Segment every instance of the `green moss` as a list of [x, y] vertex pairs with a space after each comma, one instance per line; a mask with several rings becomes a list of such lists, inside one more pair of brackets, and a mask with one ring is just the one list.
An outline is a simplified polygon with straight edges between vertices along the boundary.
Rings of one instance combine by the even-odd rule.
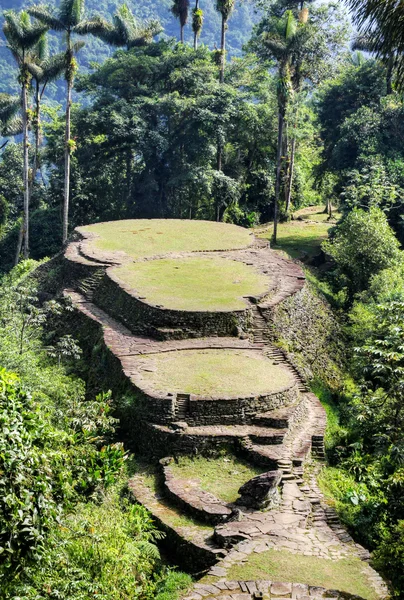
[[137, 363], [143, 382], [155, 390], [205, 395], [217, 397], [226, 396], [247, 396], [279, 391], [292, 384], [293, 378], [287, 370], [273, 362], [258, 352], [245, 350], [220, 350], [210, 349], [208, 350], [184, 350], [143, 356], [137, 359]]
[[210, 459], [202, 457], [193, 458], [183, 457], [179, 458], [178, 463], [174, 463], [170, 466], [175, 476], [179, 478], [190, 479], [198, 479], [203, 490], [211, 493], [223, 501], [229, 503], [233, 502], [239, 497], [238, 490], [245, 482], [262, 472], [262, 469], [257, 468], [244, 461], [232, 455], [224, 454], [217, 457]]
[[144, 220], [139, 219], [96, 224], [80, 228], [80, 231], [91, 233], [101, 237], [91, 242], [91, 246], [102, 251], [122, 251], [134, 258], [154, 256], [174, 252], [208, 251], [244, 248], [252, 242], [251, 234], [248, 230], [232, 225], [207, 221], [167, 220], [160, 219]]
[[235, 310], [247, 308], [247, 304], [243, 296], [259, 295], [264, 293], [269, 289], [270, 279], [244, 263], [222, 258], [209, 258], [189, 257], [180, 259], [164, 259], [128, 264], [114, 270], [114, 274], [123, 282], [130, 285], [138, 294], [152, 304], [162, 305], [166, 308], [177, 310], [196, 310], [200, 311]]
[[268, 550], [267, 552], [250, 554], [246, 563], [239, 565], [233, 565], [227, 573], [227, 580], [269, 580], [301, 583], [303, 582], [313, 586], [319, 586], [329, 589], [334, 589], [360, 596], [369, 600], [376, 600], [378, 597], [364, 571], [364, 563], [357, 558], [346, 558], [338, 560], [331, 560], [295, 554], [285, 551]]

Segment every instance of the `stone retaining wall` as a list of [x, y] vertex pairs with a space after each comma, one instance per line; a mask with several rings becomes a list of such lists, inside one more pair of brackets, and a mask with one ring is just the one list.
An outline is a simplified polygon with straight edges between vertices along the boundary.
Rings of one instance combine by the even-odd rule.
[[168, 329], [167, 335], [170, 339], [177, 338], [182, 339], [192, 337], [221, 336], [233, 336], [237, 334], [239, 328], [245, 331], [251, 326], [251, 310], [247, 308], [239, 311], [219, 312], [198, 312], [169, 310], [162, 307], [150, 305], [131, 294], [131, 288], [114, 278], [113, 269], [109, 269], [107, 275], [95, 291], [94, 301], [109, 314], [125, 324], [133, 333], [150, 334], [160, 337], [164, 337], [164, 333], [161, 329]]
[[287, 387], [280, 391], [270, 394], [245, 398], [227, 399], [210, 399], [194, 398], [191, 394], [190, 403], [190, 410], [186, 417], [186, 421], [190, 426], [211, 425], [225, 425], [252, 424], [256, 413], [264, 412], [293, 404], [297, 402], [299, 398], [299, 391], [295, 381], [291, 386]]

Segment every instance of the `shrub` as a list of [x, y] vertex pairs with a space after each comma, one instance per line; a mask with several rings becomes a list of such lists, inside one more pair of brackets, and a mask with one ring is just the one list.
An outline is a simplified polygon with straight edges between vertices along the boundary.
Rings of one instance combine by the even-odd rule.
[[399, 243], [389, 225], [385, 215], [379, 208], [371, 208], [368, 212], [361, 210], [354, 210], [347, 215], [340, 225], [338, 225], [333, 238], [324, 242], [323, 247], [324, 251], [333, 258], [336, 264], [339, 281], [339, 285], [346, 287], [349, 301], [353, 300], [354, 294], [367, 290], [371, 277], [383, 270], [399, 264], [400, 260]]
[[404, 571], [401, 566], [404, 565], [404, 520], [400, 520], [393, 528], [386, 529], [383, 534], [382, 541], [380, 545], [374, 554], [375, 566], [386, 574], [391, 581], [395, 589], [395, 595], [398, 597], [403, 597], [404, 591]]

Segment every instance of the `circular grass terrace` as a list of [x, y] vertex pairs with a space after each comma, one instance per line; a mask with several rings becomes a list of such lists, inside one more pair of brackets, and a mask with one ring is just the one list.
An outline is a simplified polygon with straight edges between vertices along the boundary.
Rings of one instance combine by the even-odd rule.
[[81, 227], [77, 230], [89, 240], [85, 243], [85, 252], [90, 256], [102, 258], [107, 254], [124, 253], [129, 257], [136, 259], [162, 255], [170, 253], [206, 251], [233, 250], [245, 248], [252, 244], [254, 237], [248, 230], [234, 225], [207, 221], [198, 221], [166, 219], [156, 219], [148, 220], [140, 219], [116, 221], [96, 224]]
[[115, 279], [131, 287], [135, 295], [149, 304], [156, 305], [172, 310], [191, 311], [226, 311], [243, 310], [247, 307], [246, 296], [259, 296], [265, 293], [270, 285], [270, 278], [260, 273], [253, 268], [241, 262], [218, 257], [195, 257], [158, 259], [126, 264], [113, 269]]
[[185, 350], [173, 351], [157, 354], [144, 355], [137, 359], [137, 370], [141, 380], [141, 386], [159, 392], [183, 393], [216, 398], [228, 398], [247, 397], [270, 394], [282, 391], [293, 384], [294, 380], [292, 374], [286, 369], [267, 358], [261, 352], [250, 350], [220, 349], [206, 349], [202, 350]]

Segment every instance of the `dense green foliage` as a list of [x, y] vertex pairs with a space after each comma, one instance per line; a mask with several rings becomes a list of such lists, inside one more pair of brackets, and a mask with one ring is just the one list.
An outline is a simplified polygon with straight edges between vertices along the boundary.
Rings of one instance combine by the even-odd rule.
[[86, 399], [84, 383], [70, 372], [72, 367], [79, 359], [81, 352], [71, 335], [60, 338], [45, 336], [42, 326], [45, 320], [63, 317], [64, 308], [53, 301], [38, 308], [35, 281], [29, 273], [33, 265], [24, 263], [2, 280], [0, 288], [0, 318], [2, 325], [0, 337], [0, 419], [2, 434], [0, 438], [0, 585], [2, 598], [19, 597], [34, 599], [49, 597], [81, 600], [97, 594], [100, 599], [128, 597], [150, 599], [161, 596], [164, 600], [176, 598], [176, 591], [189, 585], [189, 579], [181, 574], [168, 572], [163, 568], [155, 542], [161, 537], [144, 509], [131, 503], [125, 488], [126, 455], [122, 446], [113, 439], [116, 421], [111, 415], [112, 401], [109, 394], [101, 394], [92, 400]]
[[[313, 295], [309, 288], [281, 308], [274, 317], [284, 324], [279, 342], [296, 356], [328, 410], [327, 448], [331, 466], [322, 473], [322, 484], [357, 539], [373, 550], [376, 563], [392, 581], [396, 597], [404, 597], [404, 578], [397, 565], [403, 561], [404, 423], [404, 262], [400, 245], [404, 240], [404, 119], [402, 51], [404, 36], [392, 2], [353, 0], [354, 17], [366, 34], [354, 44], [371, 52], [365, 55], [348, 50], [349, 27], [340, 5], [286, 0], [202, 1], [196, 4], [180, 1], [99, 2], [75, 3], [80, 29], [72, 32], [72, 40], [84, 39], [86, 46], [67, 46], [56, 21], [41, 8], [31, 11], [49, 26], [50, 63], [36, 43], [29, 61], [20, 42], [38, 27], [25, 13], [6, 16], [8, 26], [20, 23], [12, 40], [15, 67], [7, 46], [0, 44], [0, 118], [2, 140], [0, 159], [0, 272], [9, 272], [19, 254], [23, 207], [30, 220], [29, 255], [38, 260], [61, 249], [63, 192], [71, 204], [69, 226], [126, 218], [182, 218], [220, 220], [249, 227], [272, 220], [276, 214], [286, 223], [297, 208], [324, 202], [326, 220], [336, 206], [342, 215], [319, 257], [318, 223], [313, 225], [315, 240], [287, 240], [282, 247], [311, 264], [310, 281], [320, 290]], [[94, 399], [79, 378], [81, 349], [69, 335], [58, 338], [45, 332], [42, 325], [64, 317], [56, 301], [39, 304], [34, 280], [26, 274], [27, 262], [3, 278], [0, 290], [0, 417], [4, 431], [0, 441], [0, 576], [8, 597], [41, 598], [133, 598], [171, 600], [189, 579], [164, 569], [155, 546], [158, 534], [145, 511], [130, 504], [124, 486], [127, 455], [115, 438], [112, 400], [107, 393]], [[62, 47], [67, 50], [62, 76], [74, 86], [71, 122], [63, 83], [49, 70]], [[313, 311], [307, 331], [292, 332], [294, 316]], [[4, 0], [2, 9], [24, 9], [22, 1]], [[227, 53], [220, 50], [222, 17]], [[15, 93], [28, 94], [26, 111]], [[26, 139], [25, 154], [18, 134], [24, 129]], [[66, 156], [71, 162], [71, 177], [66, 179]], [[335, 313], [331, 314], [321, 293], [332, 302]], [[200, 34], [200, 46], [194, 45], [194, 31]], [[177, 43], [182, 26], [185, 43]]]

